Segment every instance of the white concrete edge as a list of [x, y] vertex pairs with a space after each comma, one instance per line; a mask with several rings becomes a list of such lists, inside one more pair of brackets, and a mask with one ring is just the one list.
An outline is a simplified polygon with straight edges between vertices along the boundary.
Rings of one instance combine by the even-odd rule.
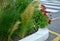
[[42, 29], [40, 29], [35, 33], [22, 39], [18, 41], [44, 41], [48, 38], [49, 34], [49, 30], [46, 28]]

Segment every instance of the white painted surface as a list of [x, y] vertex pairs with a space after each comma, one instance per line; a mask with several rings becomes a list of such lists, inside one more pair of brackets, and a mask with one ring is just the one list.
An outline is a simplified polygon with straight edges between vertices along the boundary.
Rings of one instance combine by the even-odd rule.
[[39, 0], [42, 1], [48, 1], [46, 0]]
[[[42, 5], [43, 3], [46, 7], [46, 10], [49, 12], [53, 12], [54, 13], [59, 11], [60, 7], [59, 6], [60, 4], [54, 3], [56, 2], [52, 2], [46, 1], [47, 2], [42, 1]], [[51, 1], [52, 1], [53, 0], [51, 0]]]
[[60, 4], [60, 1], [59, 1], [55, 0], [57, 1], [53, 0], [48, 0], [44, 1], [40, 0], [41, 1], [44, 3], [51, 3]]
[[60, 1], [56, 0], [52, 0], [52, 3], [60, 4]]
[[59, 6], [55, 6], [45, 5], [46, 7], [55, 8], [60, 9], [60, 7]]
[[46, 10], [46, 11], [51, 12], [58, 12], [59, 10], [47, 9]]
[[46, 2], [43, 4], [47, 4], [56, 5], [60, 5], [60, 4], [55, 3], [51, 3], [50, 1], [50, 3]]
[[50, 20], [55, 20], [60, 19], [60, 17], [57, 17]]
[[29, 36], [24, 38], [25, 39], [18, 40], [21, 41], [44, 41], [48, 38], [49, 34], [49, 32], [47, 28], [43, 28], [45, 29], [40, 29], [35, 33]]

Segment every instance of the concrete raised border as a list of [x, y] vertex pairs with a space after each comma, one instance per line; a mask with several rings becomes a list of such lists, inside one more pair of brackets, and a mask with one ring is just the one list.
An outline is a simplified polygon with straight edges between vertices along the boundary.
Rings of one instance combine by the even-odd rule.
[[49, 30], [46, 28], [42, 28], [44, 29], [40, 29], [35, 33], [24, 38], [18, 41], [44, 41], [48, 39], [49, 35]]

